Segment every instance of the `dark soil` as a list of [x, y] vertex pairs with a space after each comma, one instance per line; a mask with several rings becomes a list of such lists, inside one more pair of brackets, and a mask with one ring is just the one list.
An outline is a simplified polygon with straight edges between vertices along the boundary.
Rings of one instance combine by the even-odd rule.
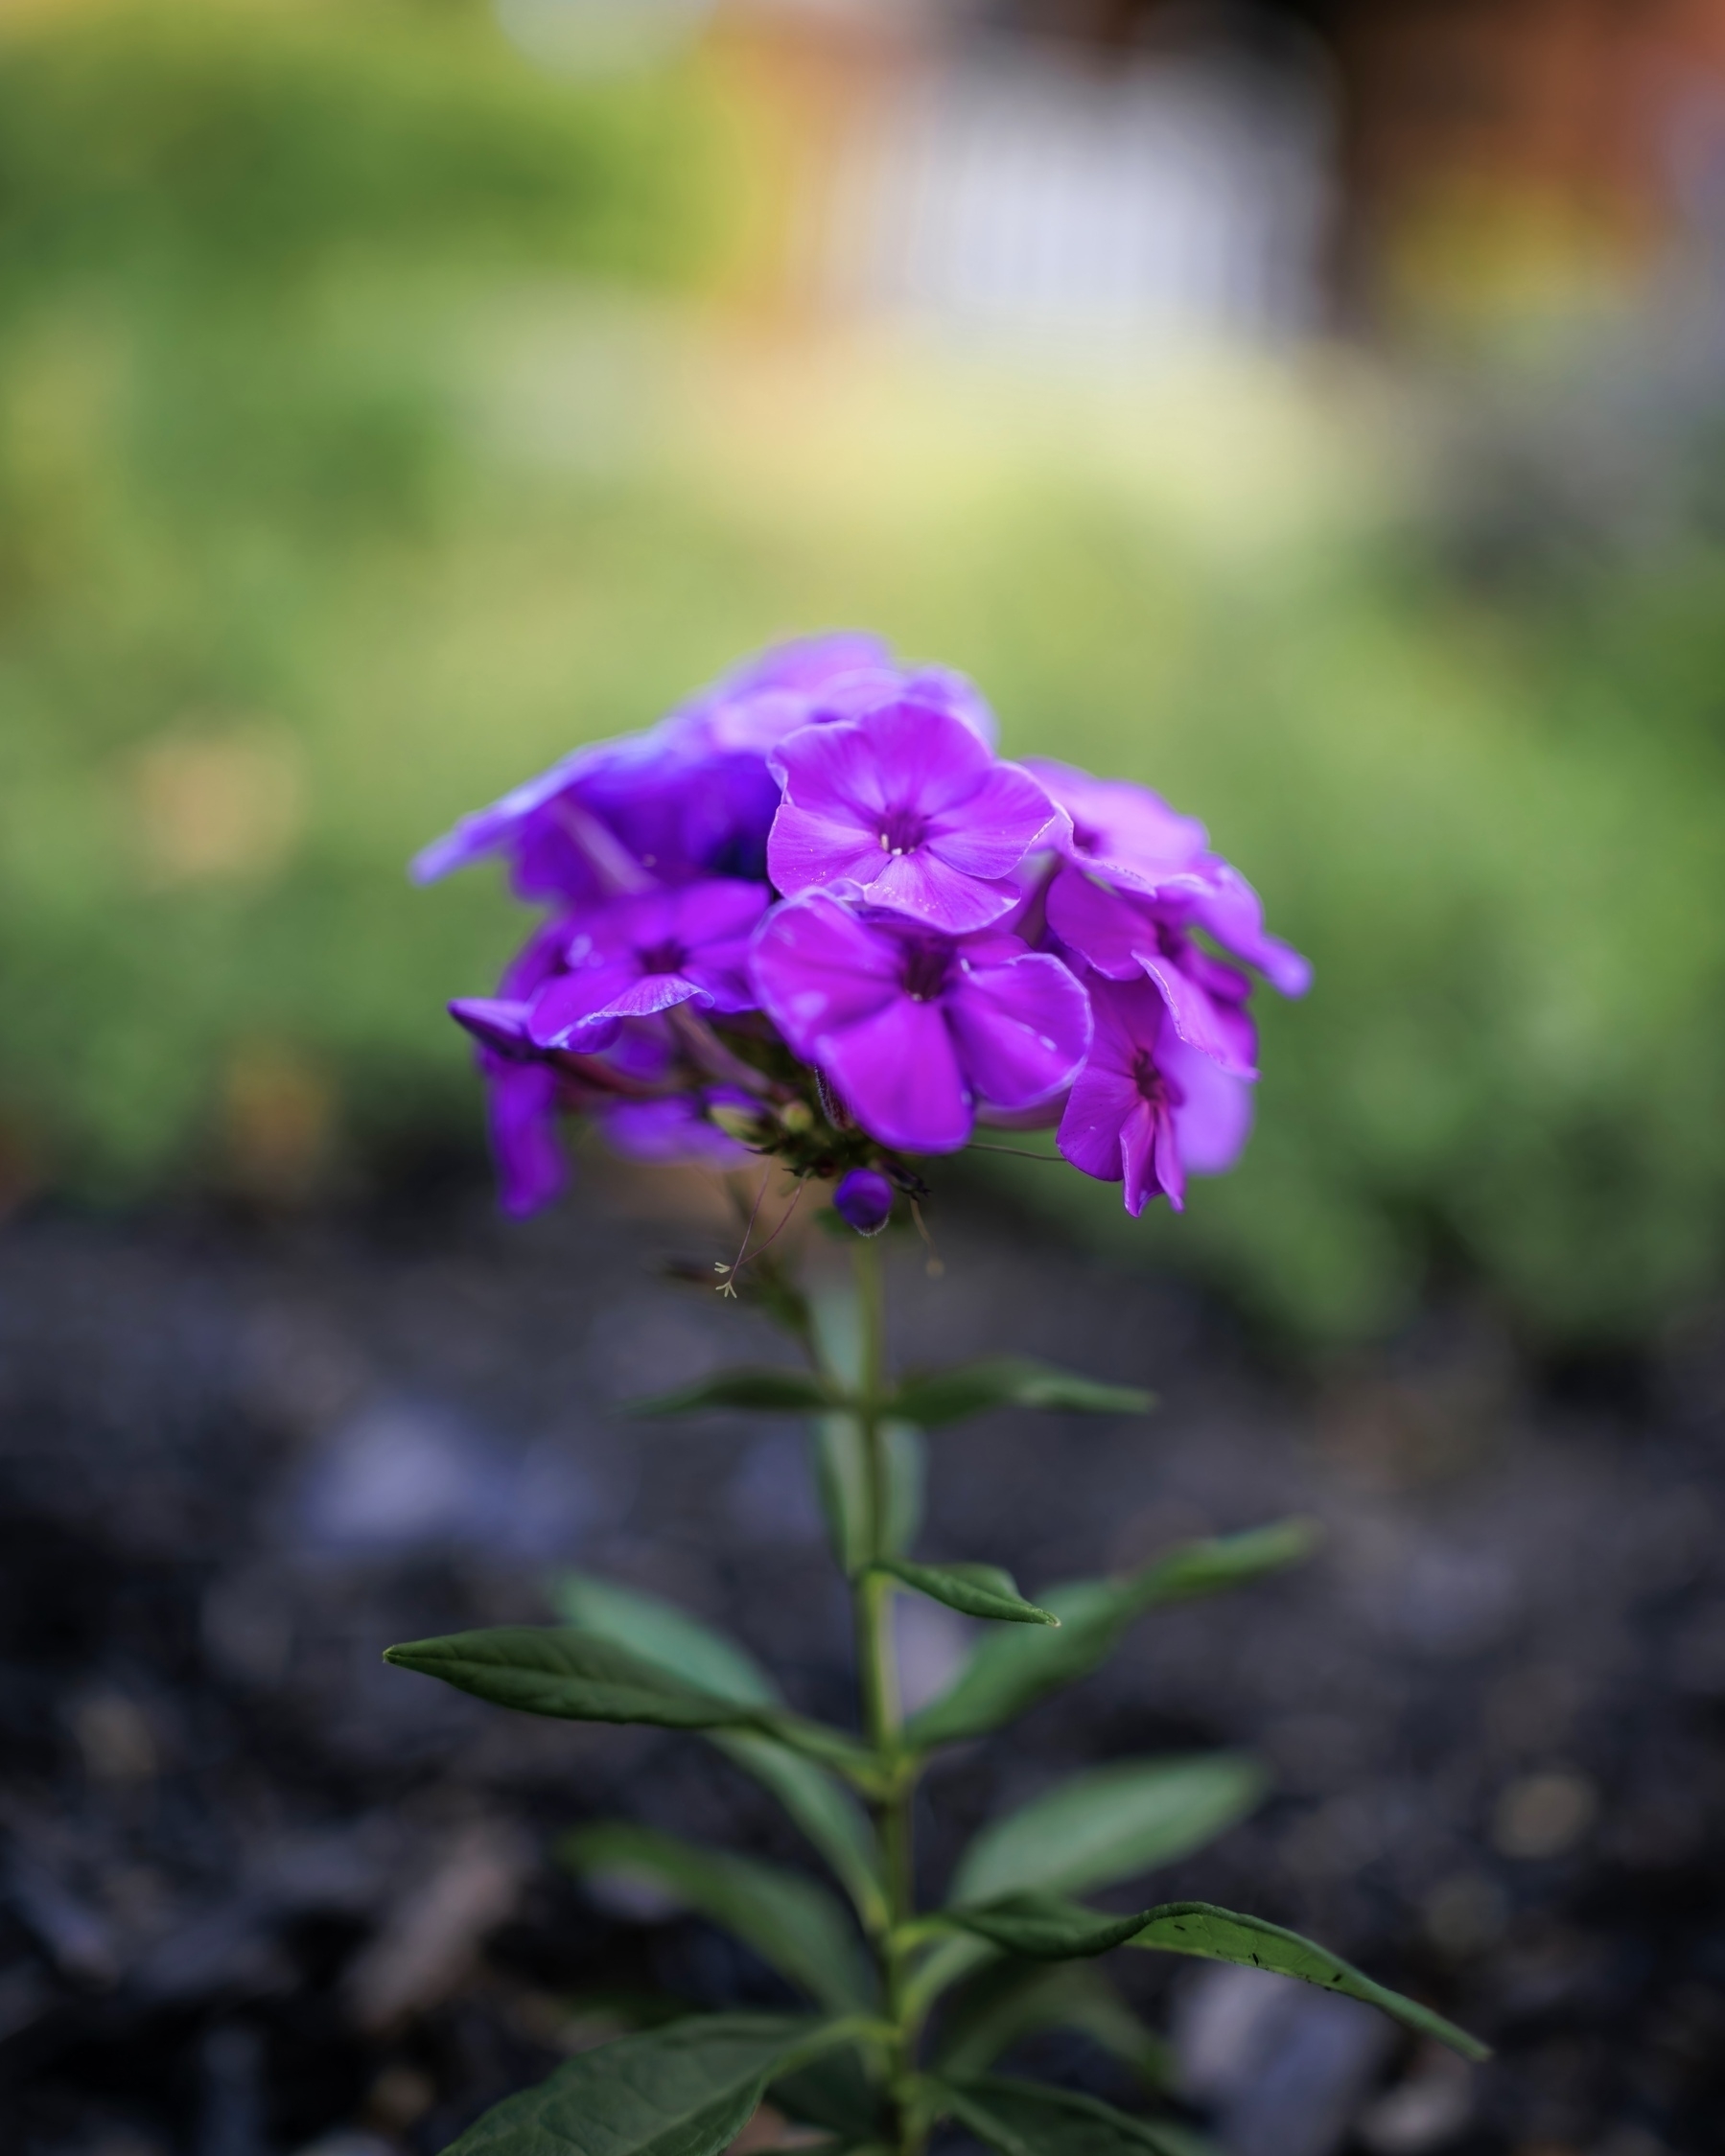
[[[620, 1424], [610, 1403], [733, 1357], [779, 1354], [755, 1316], [653, 1276], [656, 1255], [720, 1249], [714, 1226], [672, 1217], [682, 1183], [594, 1185], [554, 1219], [507, 1227], [475, 1194], [340, 1219], [21, 1217], [0, 1236], [0, 1704], [8, 1851], [0, 1913], [0, 2144], [24, 2156], [357, 2156], [435, 2151], [482, 2108], [611, 2025], [606, 1996], [662, 1988], [703, 2005], [787, 1998], [763, 1966], [693, 1919], [635, 1926], [559, 1878], [549, 1845], [567, 1822], [618, 1812], [803, 1865], [805, 1852], [768, 1797], [695, 1738], [511, 1717], [379, 1660], [389, 1640], [548, 1613], [544, 1583], [567, 1560], [680, 1599], [771, 1658], [805, 1711], [848, 1713], [848, 1621], [788, 1423]], [[1244, 1745], [1271, 1764], [1277, 1792], [1252, 1822], [1154, 1881], [1154, 1897], [1202, 1896], [1294, 1923], [1487, 2035], [1500, 2056], [1472, 2075], [1404, 2041], [1367, 2009], [1251, 1975], [1117, 1955], [1122, 1982], [1177, 2034], [1191, 2103], [1238, 2156], [1713, 2153], [1725, 2108], [1725, 1346], [1699, 1331], [1644, 1364], [1535, 1379], [1480, 1313], [1438, 1313], [1392, 1354], [1319, 1375], [1274, 1370], [1189, 1289], [1117, 1272], [975, 1207], [944, 1224], [945, 1278], [928, 1283], [914, 1246], [897, 1255], [895, 1316], [906, 1355], [932, 1359], [1011, 1348], [1159, 1390], [1151, 1423], [998, 1415], [936, 1439], [923, 1552], [1008, 1563], [1026, 1588], [1137, 1561], [1185, 1537], [1304, 1511], [1326, 1524], [1324, 1553], [1302, 1573], [1147, 1621], [1110, 1669], [930, 1776], [922, 1824], [923, 1887], [936, 1891], [965, 1832], [1073, 1766], [1150, 1750]], [[911, 1681], [931, 1689], [953, 1664], [965, 1620], [905, 1604]], [[1074, 2040], [1024, 2054], [1039, 2071], [1129, 2101], [1115, 2072]]]

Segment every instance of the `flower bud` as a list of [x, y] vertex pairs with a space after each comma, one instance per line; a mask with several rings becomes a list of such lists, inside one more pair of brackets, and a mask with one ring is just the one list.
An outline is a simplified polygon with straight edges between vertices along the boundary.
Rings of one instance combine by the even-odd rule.
[[855, 1170], [845, 1175], [838, 1184], [833, 1198], [834, 1210], [857, 1232], [866, 1236], [875, 1236], [885, 1227], [892, 1212], [895, 1193], [886, 1176], [873, 1170]]

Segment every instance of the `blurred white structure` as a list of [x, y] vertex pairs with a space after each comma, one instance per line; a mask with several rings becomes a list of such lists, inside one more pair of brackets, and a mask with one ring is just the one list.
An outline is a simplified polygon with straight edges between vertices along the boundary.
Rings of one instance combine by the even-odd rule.
[[1218, 49], [1133, 60], [1109, 72], [1077, 66], [1054, 48], [989, 42], [958, 44], [883, 102], [840, 163], [825, 230], [813, 236], [833, 298], [866, 312], [885, 311], [980, 335], [1116, 340], [1285, 339], [1313, 328], [1318, 316], [1331, 202], [1329, 109], [1317, 70], [1270, 69]]

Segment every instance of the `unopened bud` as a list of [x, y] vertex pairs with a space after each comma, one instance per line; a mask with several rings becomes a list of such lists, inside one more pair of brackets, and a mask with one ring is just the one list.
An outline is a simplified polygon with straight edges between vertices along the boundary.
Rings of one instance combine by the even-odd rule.
[[895, 1194], [892, 1186], [885, 1176], [873, 1170], [855, 1170], [844, 1176], [835, 1190], [833, 1200], [835, 1211], [857, 1232], [866, 1236], [877, 1235], [886, 1225], [893, 1210]]

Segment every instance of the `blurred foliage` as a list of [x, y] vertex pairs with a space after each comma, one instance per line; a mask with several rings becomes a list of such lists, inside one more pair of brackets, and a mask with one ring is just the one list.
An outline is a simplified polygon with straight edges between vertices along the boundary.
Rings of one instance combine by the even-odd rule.
[[1079, 419], [1051, 388], [885, 372], [690, 309], [723, 234], [734, 147], [700, 71], [578, 84], [535, 74], [473, 8], [356, 4], [341, 8], [175, 7], [48, 12], [0, 41], [0, 1176], [121, 1197], [213, 1171], [287, 1193], [421, 1137], [473, 1139], [478, 1108], [463, 1048], [439, 1005], [490, 980], [520, 925], [487, 876], [417, 894], [401, 869], [415, 845], [578, 739], [642, 723], [746, 647], [786, 630], [856, 621], [977, 674], [1002, 711], [1009, 742], [1149, 779], [1209, 823], [1318, 968], [1310, 1003], [1266, 1011], [1264, 1116], [1243, 1171], [1197, 1190], [1185, 1219], [1125, 1223], [1114, 1193], [1045, 1168], [992, 1163], [1027, 1198], [1134, 1251], [1200, 1265], [1275, 1322], [1319, 1339], [1392, 1325], [1434, 1272], [1477, 1280], [1541, 1334], [1641, 1336], [1725, 1272], [1725, 916], [1713, 901], [1724, 832], [1725, 557], [1699, 539], [1546, 580], [1468, 580], [1445, 569], [1422, 529], [1322, 501], [1354, 447], [1252, 417], [1251, 394], [1206, 423], [1232, 455], [1177, 486], [1153, 467], [1183, 432], [1179, 406]]

